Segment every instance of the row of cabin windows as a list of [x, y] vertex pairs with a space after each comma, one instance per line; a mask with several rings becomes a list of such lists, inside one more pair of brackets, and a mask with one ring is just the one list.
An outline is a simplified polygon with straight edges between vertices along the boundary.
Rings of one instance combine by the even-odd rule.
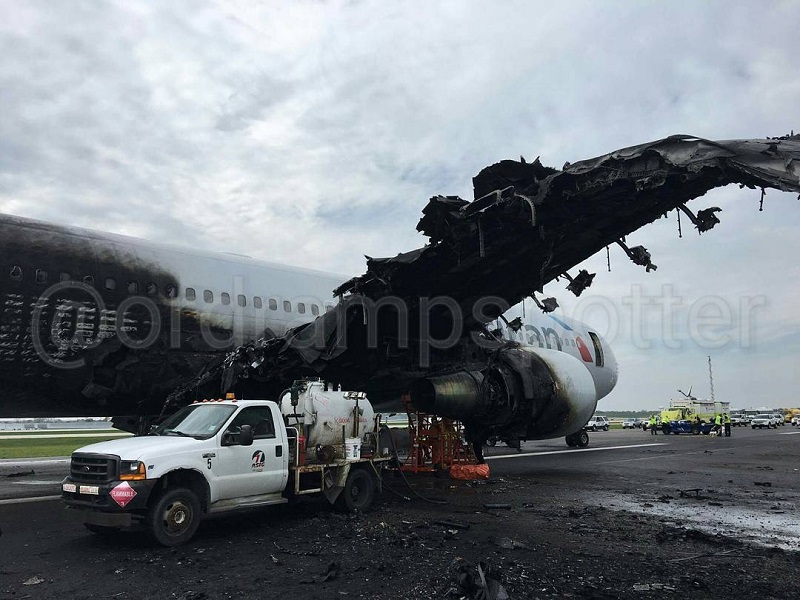
[[[309, 311], [314, 316], [319, 316], [321, 308], [318, 304], [307, 304], [299, 301], [295, 306], [297, 314], [305, 314]], [[197, 293], [195, 289], [190, 287], [185, 289], [185, 297], [187, 301], [197, 301]], [[214, 293], [210, 290], [203, 290], [203, 301], [207, 303], [214, 303]], [[220, 294], [220, 300], [223, 305], [231, 305], [231, 295], [225, 291]], [[258, 296], [254, 296], [252, 302], [255, 309], [262, 309], [264, 304], [262, 298]], [[273, 311], [278, 311], [278, 301], [274, 298], [269, 298], [267, 301], [268, 308]], [[239, 307], [247, 307], [247, 297], [240, 293], [237, 297], [237, 303]], [[282, 303], [283, 311], [291, 313], [293, 309], [292, 303], [285, 299]], [[326, 304], [324, 310], [332, 310], [334, 305]]]
[[[36, 283], [45, 284], [48, 280], [48, 271], [36, 268], [34, 276]], [[15, 265], [11, 268], [10, 277], [12, 281], [23, 281], [23, 272], [21, 267]], [[144, 287], [148, 296], [156, 296], [160, 290], [155, 282], [150, 282]], [[139, 294], [139, 285], [137, 281], [127, 281], [127, 294], [134, 295]], [[117, 282], [115, 278], [106, 277], [104, 281], [105, 290], [113, 291], [117, 290]], [[165, 289], [165, 295], [169, 298], [176, 298], [178, 293], [176, 285], [168, 285]], [[185, 299], [194, 302], [197, 298], [196, 290], [192, 288], [185, 288]], [[203, 300], [207, 303], [214, 303], [214, 293], [209, 290], [203, 290]], [[88, 275], [80, 279], [83, 283], [91, 287], [95, 287], [95, 277]], [[231, 295], [223, 291], [220, 296], [221, 304], [226, 305], [231, 305]], [[68, 272], [60, 272], [59, 277], [59, 282], [69, 282], [74, 280]], [[306, 314], [308, 305], [299, 301], [296, 305], [297, 314]], [[273, 298], [268, 298], [268, 308], [274, 311], [278, 310], [278, 301]], [[253, 296], [253, 307], [259, 309], [263, 308], [263, 302], [261, 297]], [[247, 299], [245, 295], [239, 294], [237, 298], [237, 304], [241, 307], [247, 306]], [[312, 315], [317, 317], [320, 313], [320, 306], [312, 303], [309, 307]], [[284, 312], [293, 312], [291, 301], [285, 300], [282, 304]], [[333, 305], [327, 304], [324, 309], [332, 311]]]
[[[87, 275], [79, 279], [74, 279], [69, 272], [60, 272], [58, 276], [58, 282], [66, 282], [79, 281], [88, 286], [95, 287], [95, 277], [91, 275]], [[41, 269], [36, 269], [34, 273], [34, 279], [37, 284], [46, 284], [49, 278], [47, 270]], [[21, 267], [14, 265], [10, 271], [10, 279], [13, 281], [23, 281], [23, 271]], [[112, 277], [106, 277], [103, 281], [103, 285], [106, 290], [113, 291], [118, 290], [118, 284], [116, 279]], [[159, 292], [158, 284], [154, 282], [148, 282], [144, 288], [148, 296], [156, 296]], [[139, 294], [139, 285], [138, 281], [128, 281], [126, 284], [127, 293], [131, 295]], [[167, 285], [165, 288], [165, 295], [169, 298], [176, 298], [178, 293], [176, 285]]]

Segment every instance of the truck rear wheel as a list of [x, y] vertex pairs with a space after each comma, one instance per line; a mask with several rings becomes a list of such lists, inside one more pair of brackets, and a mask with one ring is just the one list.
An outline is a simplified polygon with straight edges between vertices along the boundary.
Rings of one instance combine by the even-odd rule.
[[344, 489], [337, 500], [337, 504], [348, 511], [356, 511], [365, 512], [370, 509], [374, 501], [376, 490], [375, 481], [373, 476], [368, 470], [361, 468], [355, 468], [350, 470]]
[[147, 517], [147, 525], [149, 534], [159, 543], [168, 547], [180, 545], [190, 540], [196, 532], [199, 525], [201, 508], [198, 497], [192, 490], [185, 488], [167, 489], [150, 507]]

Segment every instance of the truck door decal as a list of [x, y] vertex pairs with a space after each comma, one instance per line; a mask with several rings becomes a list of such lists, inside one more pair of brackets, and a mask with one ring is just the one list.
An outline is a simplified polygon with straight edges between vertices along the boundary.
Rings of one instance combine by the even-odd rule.
[[264, 452], [260, 450], [256, 450], [252, 455], [251, 463], [251, 467], [252, 471], [256, 471], [260, 472], [264, 470], [265, 465], [266, 461], [266, 457]]

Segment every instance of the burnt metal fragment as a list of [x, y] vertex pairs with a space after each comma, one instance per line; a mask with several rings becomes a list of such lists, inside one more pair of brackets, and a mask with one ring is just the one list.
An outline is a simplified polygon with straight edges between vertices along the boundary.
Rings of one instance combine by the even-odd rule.
[[721, 208], [717, 207], [711, 207], [698, 211], [696, 216], [684, 205], [682, 204], [677, 207], [686, 214], [697, 228], [699, 233], [702, 233], [711, 229], [720, 222], [719, 218], [713, 213], [721, 212]]
[[622, 248], [633, 263], [641, 266], [645, 266], [647, 272], [657, 270], [657, 265], [652, 263], [650, 254], [642, 245], [630, 248], [621, 240], [617, 240], [617, 244]]
[[531, 296], [537, 306], [545, 313], [553, 312], [559, 305], [556, 298], [552, 297], [548, 297], [540, 301], [533, 293]]
[[568, 279], [571, 283], [566, 288], [576, 296], [580, 296], [584, 290], [591, 285], [596, 274], [592, 273], [592, 275], [585, 270], [581, 270], [576, 277], [572, 277], [568, 274], [564, 272], [564, 277]]

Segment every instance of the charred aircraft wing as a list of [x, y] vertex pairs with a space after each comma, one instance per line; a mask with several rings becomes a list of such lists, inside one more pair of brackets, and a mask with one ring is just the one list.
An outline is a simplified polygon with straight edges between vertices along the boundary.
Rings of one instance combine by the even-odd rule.
[[[684, 210], [701, 233], [717, 224], [716, 207], [692, 213], [684, 204], [716, 187], [737, 183], [744, 187], [800, 192], [800, 136], [754, 140], [712, 141], [684, 135], [677, 135], [564, 166], [561, 170], [545, 167], [540, 162], [504, 161], [483, 169], [473, 180], [475, 201], [449, 196], [432, 197], [417, 228], [431, 239], [427, 246], [392, 258], [368, 259], [366, 272], [333, 291], [345, 300], [333, 311], [276, 339], [258, 341], [236, 349], [169, 397], [168, 406], [198, 395], [201, 388], [212, 394], [243, 384], [256, 384], [265, 393], [275, 394], [288, 381], [313, 374], [353, 389], [366, 389], [372, 397], [389, 399], [409, 390], [417, 407], [473, 424], [476, 438], [492, 431], [505, 431], [530, 439], [582, 425], [571, 402], [559, 401], [558, 371], [572, 367], [552, 366], [552, 360], [495, 339], [483, 325], [562, 274], [570, 280], [568, 288], [579, 295], [594, 277], [583, 270], [573, 278], [567, 271], [609, 244], [619, 242], [634, 262], [650, 270], [656, 268], [644, 247], [627, 248], [621, 238], [675, 209]], [[589, 418], [596, 402], [596, 397], [578, 409]], [[451, 344], [429, 344], [429, 338], [450, 340]], [[546, 310], [554, 307], [549, 298], [541, 306]]]
[[[542, 166], [538, 160], [532, 163], [506, 160], [485, 168], [473, 179], [475, 199], [472, 203], [456, 197], [433, 196], [425, 208], [417, 229], [429, 237], [432, 243], [424, 248], [392, 258], [368, 260], [367, 273], [343, 285], [335, 293], [357, 293], [375, 299], [391, 294], [406, 298], [446, 295], [457, 300], [467, 312], [478, 297], [496, 296], [513, 305], [600, 250], [714, 188], [734, 183], [751, 188], [772, 188], [800, 193], [800, 135], [775, 139], [712, 141], [678, 134], [662, 140], [618, 150], [596, 158], [565, 165], [562, 171]], [[710, 208], [689, 216], [702, 233], [719, 222], [714, 213], [720, 209]], [[628, 249], [635, 262], [653, 267], [644, 248]], [[581, 290], [581, 282], [572, 289]]]

